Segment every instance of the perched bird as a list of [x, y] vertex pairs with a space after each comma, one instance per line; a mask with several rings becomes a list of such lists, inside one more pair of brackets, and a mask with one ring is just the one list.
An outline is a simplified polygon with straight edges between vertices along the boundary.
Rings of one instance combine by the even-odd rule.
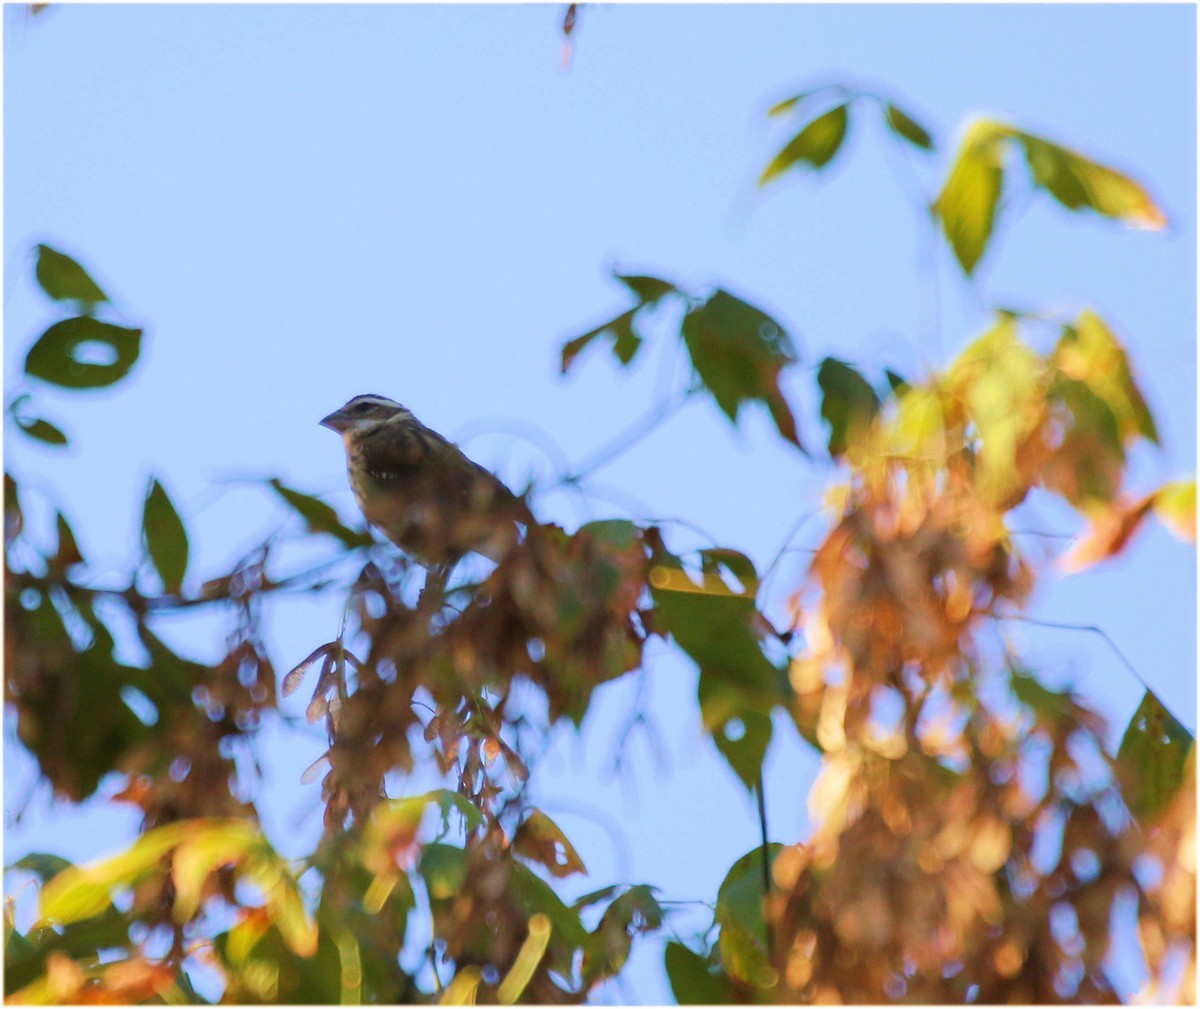
[[349, 482], [365, 519], [427, 569], [443, 576], [465, 554], [474, 550], [498, 562], [517, 539], [517, 521], [527, 525], [534, 521], [528, 507], [494, 475], [468, 458], [458, 447], [416, 419], [410, 410], [386, 397], [368, 394], [354, 397], [342, 407], [321, 420], [320, 424], [344, 436]]

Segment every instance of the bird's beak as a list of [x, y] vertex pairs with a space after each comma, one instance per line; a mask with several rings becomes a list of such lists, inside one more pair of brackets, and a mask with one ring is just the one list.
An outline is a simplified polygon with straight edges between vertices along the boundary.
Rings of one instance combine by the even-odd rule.
[[338, 433], [342, 433], [347, 429], [349, 425], [346, 418], [340, 409], [328, 415], [319, 422], [320, 426], [325, 427]]

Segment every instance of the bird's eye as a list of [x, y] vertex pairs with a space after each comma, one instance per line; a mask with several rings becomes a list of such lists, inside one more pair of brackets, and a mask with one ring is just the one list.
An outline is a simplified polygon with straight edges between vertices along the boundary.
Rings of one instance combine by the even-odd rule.
[[369, 412], [372, 408], [372, 404], [364, 402], [360, 402], [351, 408], [350, 412], [356, 415], [362, 416]]

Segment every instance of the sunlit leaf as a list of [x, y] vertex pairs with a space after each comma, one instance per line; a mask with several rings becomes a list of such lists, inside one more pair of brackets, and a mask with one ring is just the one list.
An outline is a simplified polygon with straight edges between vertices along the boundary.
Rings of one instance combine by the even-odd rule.
[[983, 255], [992, 234], [996, 211], [1002, 189], [1004, 146], [1010, 132], [1007, 127], [982, 119], [970, 126], [940, 194], [931, 208], [939, 220], [957, 258], [967, 275], [973, 271]]
[[821, 415], [831, 427], [828, 442], [830, 454], [835, 457], [843, 455], [854, 437], [864, 431], [879, 410], [879, 399], [871, 385], [852, 367], [832, 357], [827, 357], [822, 361], [817, 378], [822, 394]]
[[741, 403], [758, 400], [766, 405], [781, 435], [802, 449], [794, 417], [779, 387], [780, 372], [796, 360], [796, 351], [788, 335], [776, 321], [755, 307], [722, 290], [718, 290], [706, 303], [688, 312], [683, 321], [682, 334], [696, 372], [725, 414], [736, 423]]
[[181, 590], [188, 563], [189, 547], [186, 530], [178, 513], [167, 493], [158, 480], [152, 478], [148, 490], [143, 513], [143, 533], [150, 557], [166, 591], [175, 595]]
[[759, 185], [764, 186], [799, 163], [806, 163], [816, 169], [823, 168], [835, 155], [842, 144], [847, 130], [848, 120], [848, 104], [841, 104], [808, 123], [772, 160], [764, 170], [759, 180]]
[[545, 814], [535, 809], [518, 829], [512, 843], [513, 850], [519, 855], [543, 866], [556, 877], [565, 877], [575, 873], [586, 873], [586, 867], [561, 829]]
[[1149, 827], [1180, 789], [1184, 779], [1184, 769], [1194, 743], [1193, 735], [1167, 710], [1153, 693], [1147, 690], [1124, 735], [1117, 756], [1118, 763], [1130, 777], [1131, 783], [1124, 793], [1125, 801], [1143, 825]]
[[65, 388], [97, 388], [112, 385], [126, 375], [138, 359], [142, 331], [105, 323], [90, 317], [82, 316], [57, 322], [44, 332], [27, 354], [25, 365], [25, 374]]
[[666, 944], [664, 956], [665, 969], [677, 1004], [682, 1005], [709, 1004], [718, 1005], [734, 1003], [734, 999], [728, 979], [716, 971], [707, 959], [694, 952], [679, 942], [672, 941]]
[[887, 124], [892, 131], [913, 145], [926, 150], [932, 150], [934, 146], [931, 136], [928, 131], [904, 111], [894, 104], [890, 102], [886, 104], [885, 117]]
[[1155, 495], [1150, 494], [1135, 502], [1118, 500], [1101, 508], [1091, 508], [1088, 529], [1059, 560], [1059, 566], [1066, 572], [1078, 572], [1117, 555], [1125, 548], [1154, 505]]
[[978, 455], [978, 477], [980, 489], [989, 500], [1008, 505], [1010, 494], [1019, 493], [1023, 484], [1016, 467], [1017, 448], [1041, 420], [1044, 364], [1041, 359], [1020, 340], [1016, 322], [1006, 315], [990, 330], [973, 342], [956, 360], [947, 373], [946, 387], [952, 394], [961, 399], [982, 443]]
[[352, 530], [345, 526], [331, 506], [317, 498], [295, 490], [285, 485], [278, 478], [271, 478], [268, 483], [305, 521], [310, 532], [328, 534], [337, 538], [349, 549], [372, 545], [373, 541], [369, 534]]
[[177, 921], [186, 922], [198, 912], [204, 895], [204, 884], [215, 870], [222, 866], [240, 863], [261, 846], [261, 837], [249, 822], [231, 821], [193, 822], [193, 830], [178, 846], [172, 859], [172, 879], [175, 891], [174, 911]]
[[1142, 394], [1133, 377], [1132, 369], [1125, 350], [1113, 332], [1100, 317], [1090, 310], [1083, 310], [1072, 325], [1063, 327], [1063, 332], [1054, 353], [1053, 361], [1066, 376], [1084, 383], [1110, 407], [1119, 424], [1122, 440], [1128, 441], [1140, 436], [1158, 445], [1157, 428]]
[[43, 291], [53, 299], [63, 301], [78, 301], [91, 305], [108, 301], [107, 296], [78, 262], [65, 254], [40, 243], [37, 248], [36, 278]]
[[[732, 977], [757, 986], [768, 986], [775, 976], [767, 958], [767, 925], [764, 910], [765, 897], [762, 848], [755, 848], [735, 862], [718, 890], [715, 920], [722, 927], [718, 947], [725, 970]], [[768, 881], [770, 865], [784, 846], [772, 843], [768, 849]]]
[[1154, 496], [1154, 511], [1159, 520], [1178, 537], [1192, 543], [1196, 543], [1196, 479], [1165, 484]]
[[85, 866], [69, 866], [47, 883], [41, 894], [40, 917], [44, 923], [62, 925], [88, 918], [100, 913], [111, 903], [111, 894], [116, 890], [130, 888], [149, 874], [160, 869], [162, 857], [195, 829], [191, 823], [181, 821], [151, 831], [141, 836], [126, 852], [96, 864]]
[[1013, 137], [1022, 144], [1035, 183], [1048, 191], [1060, 204], [1069, 209], [1089, 208], [1104, 216], [1122, 221], [1132, 226], [1152, 230], [1161, 230], [1167, 225], [1166, 217], [1143, 186], [1128, 176], [1051, 142], [1024, 132], [1014, 132]]

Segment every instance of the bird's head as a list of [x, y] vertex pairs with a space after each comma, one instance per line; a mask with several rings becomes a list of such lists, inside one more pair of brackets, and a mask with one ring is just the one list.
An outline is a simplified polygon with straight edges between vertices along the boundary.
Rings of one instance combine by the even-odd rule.
[[366, 394], [354, 397], [336, 411], [321, 420], [319, 424], [345, 436], [361, 435], [373, 430], [380, 426], [396, 420], [413, 420], [413, 414], [406, 407], [386, 397], [372, 394]]

